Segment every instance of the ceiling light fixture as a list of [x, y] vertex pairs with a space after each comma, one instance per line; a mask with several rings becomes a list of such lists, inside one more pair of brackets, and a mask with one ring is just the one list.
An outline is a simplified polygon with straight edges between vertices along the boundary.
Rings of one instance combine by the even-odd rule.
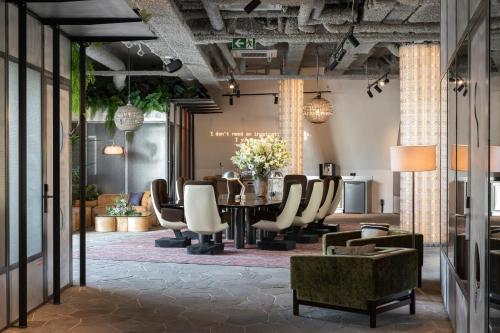
[[371, 84], [369, 79], [368, 78], [368, 66], [366, 63], [366, 72], [368, 84], [367, 87], [367, 93], [370, 98], [373, 98], [373, 94], [371, 90], [372, 88], [380, 94], [383, 91], [381, 87], [383, 87], [389, 83], [390, 81], [388, 77], [389, 73], [389, 72], [384, 73], [384, 74], [375, 80], [374, 80]]
[[310, 122], [314, 124], [318, 124], [326, 122], [333, 114], [334, 110], [332, 104], [326, 99], [322, 98], [321, 93], [319, 90], [319, 58], [318, 49], [316, 49], [316, 58], [317, 74], [316, 78], [317, 88], [317, 96], [311, 101], [303, 107], [303, 112], [306, 119]]
[[274, 104], [278, 104], [279, 100], [278, 95], [274, 95]]
[[353, 33], [354, 29], [354, 25], [352, 25], [348, 33], [347, 38], [351, 44], [354, 48], [358, 47], [360, 44], [359, 40], [355, 37]]
[[182, 61], [179, 59], [171, 59], [169, 63], [165, 65], [165, 67], [166, 71], [170, 73], [174, 73], [181, 69], [183, 65]]
[[[115, 113], [113, 120], [117, 128], [122, 131], [128, 132], [132, 132], [136, 130], [142, 126], [144, 122], [144, 115], [143, 111], [136, 107], [131, 104], [130, 95], [131, 88], [130, 87], [130, 74], [128, 77], [128, 101], [126, 105], [119, 107]], [[130, 60], [130, 51], [128, 51], [128, 70], [131, 71]]]
[[229, 99], [229, 104], [232, 105], [233, 105], [234, 101], [233, 100], [233, 96], [230, 96]]
[[259, 0], [252, 0], [244, 7], [244, 11], [248, 14], [249, 14], [257, 7], [261, 4], [261, 1]]

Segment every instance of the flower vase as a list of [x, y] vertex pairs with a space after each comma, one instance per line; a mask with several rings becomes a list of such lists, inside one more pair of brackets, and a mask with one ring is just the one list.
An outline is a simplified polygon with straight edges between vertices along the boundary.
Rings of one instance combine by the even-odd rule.
[[255, 193], [257, 197], [267, 197], [268, 189], [268, 178], [264, 176], [256, 176], [255, 179], [254, 183], [254, 187]]

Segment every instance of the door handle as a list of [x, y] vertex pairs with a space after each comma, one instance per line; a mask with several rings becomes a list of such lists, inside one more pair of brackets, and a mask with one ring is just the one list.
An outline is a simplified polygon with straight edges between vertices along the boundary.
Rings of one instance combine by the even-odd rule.
[[53, 197], [52, 195], [48, 195], [48, 188], [49, 188], [48, 184], [44, 184], [43, 204], [43, 209], [44, 213], [48, 213], [48, 199]]

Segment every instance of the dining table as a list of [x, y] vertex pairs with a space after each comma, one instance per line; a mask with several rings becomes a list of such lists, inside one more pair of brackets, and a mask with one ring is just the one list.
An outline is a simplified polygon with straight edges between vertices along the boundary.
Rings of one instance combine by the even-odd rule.
[[[257, 236], [255, 229], [251, 227], [252, 223], [250, 216], [253, 213], [258, 210], [266, 210], [281, 205], [281, 199], [279, 196], [267, 197], [259, 197], [252, 193], [247, 193], [243, 201], [236, 196], [225, 194], [219, 195], [217, 201], [219, 209], [230, 213], [230, 227], [228, 228], [227, 239], [234, 239], [236, 248], [241, 249], [245, 247], [245, 244], [255, 244]], [[161, 204], [161, 208], [183, 208], [185, 203], [181, 200], [176, 200]]]

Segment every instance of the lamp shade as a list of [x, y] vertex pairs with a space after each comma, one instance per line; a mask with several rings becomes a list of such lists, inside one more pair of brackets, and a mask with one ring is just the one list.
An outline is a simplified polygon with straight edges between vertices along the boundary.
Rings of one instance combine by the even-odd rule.
[[500, 146], [490, 146], [490, 172], [500, 172]]
[[240, 174], [238, 172], [232, 171], [227, 171], [223, 174], [222, 178], [226, 179], [227, 180], [236, 180], [240, 178]]
[[451, 156], [451, 168], [452, 170], [461, 171], [468, 171], [469, 155], [469, 146], [464, 144], [460, 144], [456, 145], [454, 144], [452, 145]]
[[394, 146], [390, 148], [391, 170], [398, 172], [408, 172], [431, 171], [436, 170], [436, 145], [431, 145], [425, 146]]
[[109, 145], [104, 147], [103, 152], [104, 155], [123, 155], [124, 153], [124, 149], [122, 146], [118, 145]]

